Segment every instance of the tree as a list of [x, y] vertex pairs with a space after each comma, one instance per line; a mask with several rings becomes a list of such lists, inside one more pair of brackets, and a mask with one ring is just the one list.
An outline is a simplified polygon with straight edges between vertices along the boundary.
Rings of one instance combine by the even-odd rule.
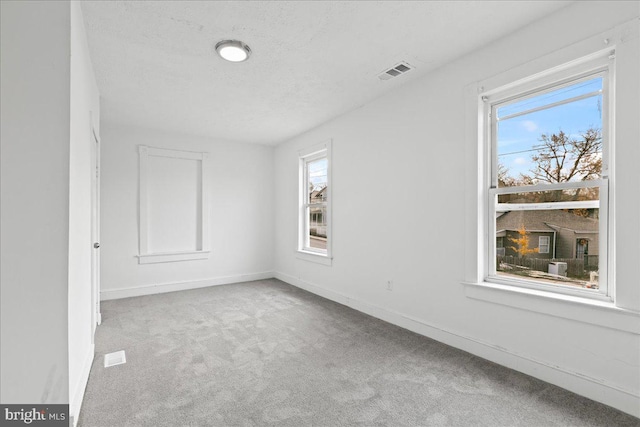
[[[523, 185], [532, 185], [540, 183], [559, 183], [579, 180], [584, 181], [600, 178], [602, 170], [602, 140], [601, 129], [591, 128], [581, 134], [579, 138], [571, 137], [561, 130], [557, 133], [543, 134], [539, 137], [540, 144], [531, 158], [534, 165], [529, 174], [523, 173], [517, 178], [510, 176], [507, 168], [499, 162], [497, 174], [500, 187], [507, 187]], [[597, 188], [584, 188], [580, 189], [533, 192], [517, 195], [503, 196], [504, 201], [517, 199], [522, 202], [534, 203], [541, 202], [591, 200], [597, 199]], [[582, 216], [588, 216], [583, 211]]]
[[514, 178], [509, 175], [509, 169], [505, 166], [502, 163], [498, 162], [498, 168], [497, 172], [498, 186], [501, 187], [509, 187], [519, 185], [518, 180]]
[[519, 236], [518, 238], [509, 237], [508, 239], [512, 242], [516, 244], [515, 250], [519, 256], [524, 257], [530, 254], [539, 252], [539, 248], [529, 248], [529, 232], [527, 232], [524, 225], [521, 225], [517, 231]]
[[537, 152], [530, 157], [535, 166], [530, 170], [530, 174], [522, 174], [517, 178], [510, 176], [508, 168], [503, 163], [498, 163], [497, 175], [500, 186], [532, 185], [539, 183], [556, 183], [580, 180], [584, 181], [599, 178], [602, 171], [602, 140], [601, 129], [591, 128], [581, 134], [581, 138], [572, 138], [561, 130], [557, 133], [547, 134], [542, 134], [539, 140], [541, 144], [535, 147]]
[[537, 153], [531, 156], [532, 161], [536, 163], [535, 168], [531, 170], [532, 176], [522, 174], [522, 178], [527, 179], [535, 183], [540, 182], [555, 183], [566, 182], [578, 179], [583, 181], [597, 178], [601, 175], [602, 167], [602, 137], [600, 129], [591, 128], [581, 134], [581, 138], [572, 138], [561, 130], [556, 134], [542, 134], [540, 140], [542, 144]]

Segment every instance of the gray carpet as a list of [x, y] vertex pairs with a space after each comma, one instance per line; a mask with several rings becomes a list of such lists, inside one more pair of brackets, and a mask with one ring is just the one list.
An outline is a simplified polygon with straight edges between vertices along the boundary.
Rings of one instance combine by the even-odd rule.
[[[562, 389], [389, 324], [275, 280], [267, 280], [103, 302], [103, 322], [97, 331], [96, 354], [79, 421], [81, 427], [149, 426], [434, 426], [640, 426], [640, 420]], [[128, 363], [104, 369], [103, 354], [124, 349]]]

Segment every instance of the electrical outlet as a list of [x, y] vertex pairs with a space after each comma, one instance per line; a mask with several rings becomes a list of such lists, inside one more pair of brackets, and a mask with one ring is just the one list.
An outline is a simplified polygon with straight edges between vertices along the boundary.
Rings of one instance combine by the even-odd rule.
[[393, 289], [393, 282], [392, 280], [388, 280], [387, 283], [387, 289], [388, 291], [392, 291]]

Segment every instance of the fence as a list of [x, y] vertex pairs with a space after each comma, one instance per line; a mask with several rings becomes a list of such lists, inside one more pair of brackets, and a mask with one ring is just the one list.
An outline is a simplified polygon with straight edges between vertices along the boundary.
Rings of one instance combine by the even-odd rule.
[[326, 229], [326, 225], [317, 225], [311, 224], [309, 234], [315, 236], [327, 238]]
[[584, 260], [585, 270], [592, 271], [596, 271], [598, 270], [599, 262], [599, 256], [597, 255], [584, 255]]
[[580, 278], [588, 275], [590, 271], [598, 271], [598, 255], [591, 255], [583, 257], [585, 259], [547, 259], [509, 256], [497, 256], [497, 267], [502, 263], [524, 267], [537, 271], [548, 272], [548, 267], [551, 262], [563, 262], [567, 264], [567, 276]]

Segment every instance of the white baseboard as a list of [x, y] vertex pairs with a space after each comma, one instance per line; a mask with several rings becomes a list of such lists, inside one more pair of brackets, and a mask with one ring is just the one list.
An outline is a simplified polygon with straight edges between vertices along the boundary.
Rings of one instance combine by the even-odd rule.
[[69, 412], [71, 423], [70, 422], [71, 427], [75, 427], [77, 424], [84, 395], [89, 378], [90, 373], [95, 354], [95, 345], [91, 344], [90, 350], [87, 354], [84, 361], [78, 382], [77, 382], [72, 390], [71, 400], [69, 408]]
[[392, 310], [371, 304], [299, 279], [281, 272], [275, 272], [274, 276], [278, 279], [305, 290], [372, 316], [488, 360], [550, 383], [591, 399], [605, 404], [640, 418], [640, 396], [631, 391], [609, 384], [604, 380], [590, 377], [577, 372], [570, 371], [490, 343], [484, 342], [475, 338], [461, 335], [454, 332]]
[[253, 273], [228, 276], [192, 281], [137, 286], [115, 289], [101, 289], [100, 296], [101, 301], [148, 295], [170, 292], [200, 288], [212, 286], [229, 284], [249, 281], [269, 279], [274, 277], [273, 272], [262, 272], [258, 273]]

